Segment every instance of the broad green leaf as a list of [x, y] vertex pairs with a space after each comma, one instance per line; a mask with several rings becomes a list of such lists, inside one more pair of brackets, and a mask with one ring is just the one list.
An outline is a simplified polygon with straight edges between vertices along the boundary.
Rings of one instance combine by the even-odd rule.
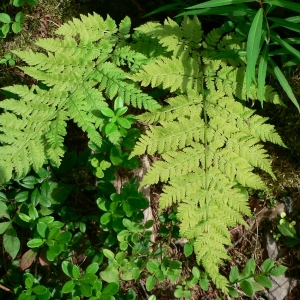
[[258, 283], [262, 286], [266, 288], [270, 288], [272, 287], [272, 283], [270, 279], [266, 276], [261, 274], [255, 277], [255, 278]]
[[6, 201], [7, 199], [6, 195], [2, 192], [0, 192], [0, 201]]
[[55, 239], [57, 243], [62, 244], [66, 244], [70, 242], [72, 238], [72, 236], [71, 232], [67, 231], [63, 232], [62, 231], [56, 239]]
[[193, 253], [193, 247], [192, 243], [188, 242], [184, 245], [184, 254], [187, 258], [188, 257]]
[[271, 260], [271, 259], [267, 259], [263, 262], [262, 267], [262, 272], [267, 273], [271, 272], [270, 271], [274, 266], [274, 261]]
[[265, 99], [265, 85], [267, 70], [268, 60], [268, 56], [269, 46], [270, 45], [266, 44], [262, 52], [259, 64], [258, 73], [258, 98], [260, 101], [263, 108], [263, 102]]
[[31, 218], [27, 215], [23, 213], [19, 213], [18, 216], [19, 218], [25, 222], [30, 222], [31, 220]]
[[236, 4], [251, 2], [253, 2], [253, 0], [212, 0], [199, 4], [186, 8], [188, 9], [192, 9], [209, 8], [221, 6]]
[[9, 31], [10, 27], [10, 26], [9, 22], [8, 24], [3, 25], [1, 29], [2, 32], [5, 37]]
[[100, 110], [103, 115], [107, 117], [111, 117], [111, 118], [115, 116], [115, 114], [113, 110], [107, 107], [102, 107]]
[[27, 279], [26, 277], [25, 284], [26, 288], [29, 289], [32, 287], [33, 283], [34, 282], [32, 278], [28, 277]]
[[228, 287], [229, 295], [232, 297], [237, 297], [235, 298], [239, 297], [239, 293], [236, 291], [237, 290], [231, 287]]
[[62, 267], [63, 272], [67, 275], [67, 276], [72, 277], [72, 273], [73, 267], [72, 263], [71, 263], [67, 261], [63, 261], [61, 265]]
[[35, 206], [40, 202], [41, 195], [38, 189], [39, 188], [35, 188], [31, 194], [30, 199], [32, 205]]
[[279, 266], [271, 270], [270, 275], [277, 277], [278, 276], [282, 275], [287, 269], [287, 267], [283, 266]]
[[67, 281], [63, 286], [62, 289], [62, 293], [68, 293], [72, 292], [75, 286], [75, 283], [72, 279], [71, 281]]
[[13, 0], [13, 5], [17, 7], [23, 6], [25, 2], [25, 0]]
[[153, 276], [149, 276], [146, 281], [146, 287], [147, 291], [151, 291], [154, 287], [157, 281], [155, 277]]
[[254, 290], [253, 286], [251, 282], [247, 280], [243, 280], [240, 284], [240, 286], [242, 290], [245, 294], [249, 296], [253, 296], [254, 292]]
[[10, 23], [11, 21], [11, 19], [9, 15], [5, 13], [0, 13], [0, 21], [4, 23]]
[[201, 274], [200, 273], [199, 269], [197, 267], [193, 267], [192, 269], [192, 273], [195, 278], [199, 279]]
[[300, 111], [300, 108], [296, 98], [292, 90], [292, 89], [284, 75], [280, 69], [273, 60], [269, 57], [269, 61], [272, 67], [276, 77], [284, 90], [295, 106], [297, 107], [298, 111]]
[[3, 243], [5, 251], [11, 256], [13, 260], [15, 259], [19, 251], [20, 247], [20, 241], [14, 228], [13, 229], [12, 227], [7, 229], [3, 236]]
[[230, 283], [234, 283], [238, 281], [239, 277], [239, 273], [238, 268], [237, 266], [233, 266], [231, 270], [229, 275], [229, 279]]
[[297, 4], [293, 2], [284, 0], [264, 0], [264, 3], [269, 4], [274, 6], [278, 6], [283, 7], [283, 8], [292, 10], [296, 12], [300, 13], [300, 4]]
[[85, 274], [80, 278], [80, 282], [82, 282], [88, 284], [93, 285], [94, 283], [98, 278], [95, 274], [91, 273], [87, 273]]
[[12, 25], [12, 31], [17, 34], [18, 33], [22, 31], [22, 27], [20, 23], [18, 22], [14, 22]]
[[[24, 17], [25, 19], [24, 13], [21, 11], [17, 13], [15, 17], [15, 21], [21, 23], [25, 22], [24, 21]], [[47, 173], [47, 174], [49, 173], [45, 170]]]
[[247, 58], [246, 81], [246, 87], [247, 97], [249, 97], [250, 93], [250, 89], [252, 81], [256, 82], [255, 74], [256, 64], [260, 50], [261, 45], [260, 44], [261, 39], [262, 35], [263, 15], [263, 10], [264, 9], [260, 8], [257, 13], [251, 25], [247, 41]]
[[113, 282], [109, 283], [102, 291], [103, 296], [104, 295], [111, 296], [115, 295], [118, 292], [119, 288], [119, 284], [115, 282]]
[[0, 223], [0, 234], [3, 234], [11, 224], [11, 223], [9, 220], [8, 222], [4, 222]]
[[124, 128], [129, 129], [131, 126], [131, 124], [126, 118], [120, 117], [117, 119], [117, 123]]
[[112, 282], [118, 282], [119, 280], [119, 273], [118, 271], [114, 265], [109, 265], [104, 271], [100, 272], [100, 277], [105, 281], [109, 283]]
[[151, 273], [153, 273], [157, 271], [159, 267], [160, 263], [156, 260], [153, 260], [147, 263], [147, 270]]
[[209, 287], [209, 283], [207, 279], [206, 278], [202, 278], [199, 280], [199, 284], [202, 290], [207, 291]]
[[111, 220], [112, 216], [111, 212], [106, 212], [108, 213], [105, 213], [101, 216], [100, 221], [100, 223], [105, 225], [109, 223]]
[[92, 289], [90, 285], [85, 283], [81, 283], [80, 285], [80, 289], [82, 296], [89, 297], [90, 297], [92, 293]]
[[78, 279], [80, 274], [80, 270], [78, 266], [74, 265], [72, 267], [72, 278], [77, 279]]
[[105, 127], [105, 133], [108, 135], [113, 133], [117, 131], [118, 131], [118, 126], [114, 123], [108, 123]]
[[252, 258], [250, 258], [247, 263], [243, 271], [242, 270], [241, 278], [244, 278], [249, 276], [255, 273], [256, 264], [254, 259]]
[[45, 238], [46, 236], [46, 231], [48, 227], [46, 223], [42, 222], [39, 222], [37, 225], [37, 230], [39, 234], [42, 238]]
[[34, 220], [38, 218], [38, 213], [35, 207], [31, 205], [30, 204], [28, 212], [29, 216], [32, 220]]
[[0, 219], [4, 217], [8, 219], [10, 219], [10, 217], [7, 211], [8, 211], [8, 207], [7, 206], [4, 202], [0, 201]]
[[119, 96], [115, 99], [114, 104], [114, 110], [116, 111], [118, 109], [123, 107], [124, 105], [124, 101], [122, 97], [120, 96]]
[[122, 107], [118, 109], [117, 108], [116, 115], [118, 117], [119, 117], [125, 113], [127, 112], [128, 108], [129, 107]]
[[29, 192], [28, 191], [24, 191], [19, 193], [15, 196], [15, 201], [18, 202], [23, 202], [27, 200], [29, 195]]
[[39, 247], [44, 244], [44, 240], [42, 239], [34, 238], [36, 239], [31, 239], [31, 240], [27, 242], [27, 246], [31, 248], [35, 248]]
[[58, 237], [60, 234], [60, 228], [52, 228], [49, 233], [47, 237], [47, 239], [54, 239], [58, 238]]
[[40, 295], [39, 296], [44, 294], [48, 291], [46, 287], [42, 285], [38, 285], [32, 288], [33, 293], [35, 293], [36, 295]]
[[115, 256], [113, 252], [111, 250], [107, 249], [103, 249], [103, 252], [104, 256], [105, 256], [109, 259], [113, 260]]

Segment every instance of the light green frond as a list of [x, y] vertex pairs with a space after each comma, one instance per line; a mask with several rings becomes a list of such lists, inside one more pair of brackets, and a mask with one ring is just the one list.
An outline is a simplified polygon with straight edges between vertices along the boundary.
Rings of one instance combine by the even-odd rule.
[[190, 146], [194, 141], [198, 142], [203, 139], [204, 131], [204, 122], [199, 118], [194, 118], [190, 120], [185, 118], [181, 118], [176, 122], [171, 123], [165, 122], [161, 122], [162, 126], [154, 127], [147, 131], [137, 143], [131, 156], [138, 155], [146, 152], [149, 154], [154, 154], [155, 152], [162, 153], [168, 151], [173, 151], [177, 149], [181, 149], [187, 146]]
[[139, 119], [143, 121], [148, 123], [152, 123], [164, 121], [172, 121], [179, 117], [183, 116], [187, 117], [192, 115], [196, 117], [201, 115], [202, 107], [202, 95], [195, 94], [194, 96], [192, 92], [188, 95], [178, 95], [177, 97], [169, 98], [165, 101], [170, 104], [152, 112], [147, 112], [139, 116]]
[[114, 34], [118, 30], [115, 21], [108, 16], [105, 21], [99, 14], [94, 13], [93, 15], [88, 14], [88, 16], [80, 15], [81, 20], [76, 18], [69, 22], [64, 24], [57, 30], [56, 29], [56, 34], [60, 35], [69, 36], [75, 36], [79, 35], [82, 38], [88, 37], [92, 41], [97, 41], [105, 36]]

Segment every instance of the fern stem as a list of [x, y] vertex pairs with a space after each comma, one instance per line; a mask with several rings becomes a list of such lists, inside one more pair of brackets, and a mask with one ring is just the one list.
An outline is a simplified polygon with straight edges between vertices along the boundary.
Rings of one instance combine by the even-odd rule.
[[[206, 106], [206, 95], [204, 89], [204, 79], [202, 76], [201, 81], [201, 92], [203, 96], [203, 108], [204, 126], [204, 137], [205, 155], [204, 166], [205, 174], [207, 174], [208, 169], [207, 156], [209, 149], [208, 151], [207, 134], [207, 123], [208, 125]], [[208, 186], [207, 175], [206, 177], [205, 175], [205, 189], [207, 192]]]

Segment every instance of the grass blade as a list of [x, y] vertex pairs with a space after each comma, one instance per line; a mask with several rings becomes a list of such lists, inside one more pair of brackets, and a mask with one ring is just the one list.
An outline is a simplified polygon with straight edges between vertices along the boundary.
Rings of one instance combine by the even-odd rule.
[[276, 42], [289, 52], [289, 53], [294, 55], [296, 57], [300, 59], [300, 52], [297, 50], [292, 46], [286, 42], [281, 39], [280, 36], [273, 31], [271, 31], [270, 34], [272, 41], [274, 41]]
[[227, 5], [244, 3], [251, 2], [257, 2], [254, 0], [212, 0], [199, 4], [186, 8], [189, 9], [196, 9], [207, 8], [218, 7]]
[[274, 73], [283, 89], [294, 104], [297, 108], [299, 112], [300, 110], [299, 105], [291, 87], [288, 82], [284, 75], [280, 69], [273, 60], [269, 57], [268, 59], [273, 69]]
[[300, 33], [300, 25], [298, 24], [293, 23], [283, 19], [277, 18], [267, 18], [270, 20], [274, 22], [275, 24], [270, 28], [274, 28], [274, 25], [286, 28], [293, 31]]
[[263, 10], [261, 7], [256, 14], [256, 15], [251, 25], [247, 41], [247, 58], [246, 79], [246, 83], [247, 97], [249, 96], [250, 88], [252, 81], [256, 82], [255, 75], [255, 69], [261, 46], [262, 29], [263, 21]]
[[300, 4], [297, 4], [289, 1], [283, 0], [264, 0], [264, 3], [269, 4], [274, 6], [278, 6], [295, 11], [296, 12], [300, 13]]
[[261, 103], [262, 108], [263, 106], [263, 102], [265, 99], [265, 95], [264, 97], [265, 91], [265, 82], [267, 70], [268, 60], [269, 45], [267, 44], [266, 44], [262, 52], [259, 64], [258, 75], [258, 97]]

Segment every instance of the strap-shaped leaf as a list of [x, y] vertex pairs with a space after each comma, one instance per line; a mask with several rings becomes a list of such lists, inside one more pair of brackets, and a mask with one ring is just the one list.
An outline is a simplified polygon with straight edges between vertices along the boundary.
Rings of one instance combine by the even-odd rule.
[[280, 27], [278, 26], [284, 27], [293, 31], [300, 33], [300, 25], [299, 25], [287, 20], [287, 19], [274, 18], [270, 17], [271, 18], [267, 18], [275, 23], [272, 27], [271, 25], [271, 28], [273, 28], [275, 27], [274, 25], [278, 25], [276, 27]]
[[295, 11], [296, 12], [300, 13], [300, 4], [296, 4], [296, 3], [284, 0], [264, 0], [264, 3], [269, 4], [274, 6], [278, 6]]
[[266, 44], [262, 52], [262, 54], [260, 60], [258, 72], [258, 96], [262, 106], [263, 106], [263, 102], [265, 99], [265, 82], [267, 70], [268, 60], [268, 56], [269, 46], [270, 45]]
[[269, 61], [278, 80], [284, 90], [287, 94], [288, 96], [300, 112], [300, 108], [296, 98], [292, 90], [292, 89], [284, 75], [280, 69], [274, 61], [269, 57]]
[[247, 41], [247, 58], [246, 81], [246, 85], [247, 97], [249, 97], [250, 89], [252, 81], [256, 82], [255, 73], [255, 68], [261, 46], [260, 43], [262, 36], [263, 14], [263, 10], [264, 9], [260, 8], [257, 13], [251, 25]]
[[255, 2], [252, 0], [212, 0], [199, 4], [186, 8], [189, 9], [194, 9], [207, 8], [218, 7], [227, 5], [244, 3], [251, 2]]
[[299, 59], [300, 59], [300, 52], [292, 46], [290, 45], [286, 42], [281, 39], [280, 36], [273, 31], [271, 30], [270, 34], [271, 38], [285, 49], [291, 53], [292, 54]]

